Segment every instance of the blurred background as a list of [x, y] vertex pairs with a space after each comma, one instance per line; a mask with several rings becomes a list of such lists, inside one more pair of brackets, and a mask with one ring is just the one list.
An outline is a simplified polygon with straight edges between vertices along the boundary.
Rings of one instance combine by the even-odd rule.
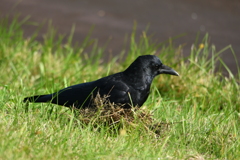
[[[87, 35], [92, 27], [95, 27], [90, 37], [98, 39], [99, 46], [102, 47], [108, 42], [105, 53], [107, 55], [118, 55], [126, 46], [125, 37], [131, 34], [134, 26], [134, 20], [137, 24], [137, 28], [136, 32], [138, 38], [148, 27], [148, 35], [153, 35], [153, 39], [159, 42], [166, 42], [170, 38], [179, 37], [173, 40], [174, 46], [183, 45], [183, 55], [189, 55], [191, 46], [195, 42], [198, 32], [201, 40], [207, 32], [210, 37], [210, 43], [216, 45], [218, 51], [231, 44], [237, 57], [237, 61], [240, 62], [240, 0], [150, 0], [104, 0], [100, 1], [96, 0], [1, 0], [0, 9], [0, 18], [4, 17], [8, 15], [10, 20], [14, 15], [19, 14], [21, 19], [30, 16], [30, 21], [37, 22], [35, 25], [27, 24], [23, 26], [25, 37], [31, 36], [38, 27], [44, 23], [46, 24], [51, 20], [53, 25], [59, 33], [69, 35], [74, 23], [75, 27], [75, 33], [72, 41], [80, 44]], [[230, 50], [226, 50], [221, 56], [226, 63], [235, 75], [237, 72], [237, 67], [234, 58]], [[47, 24], [40, 30], [37, 40], [41, 41], [43, 39], [42, 35], [47, 31]]]

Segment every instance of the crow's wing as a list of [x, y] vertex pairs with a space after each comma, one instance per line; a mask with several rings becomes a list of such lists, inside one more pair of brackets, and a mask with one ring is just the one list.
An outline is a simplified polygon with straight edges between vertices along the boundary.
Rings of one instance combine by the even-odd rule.
[[97, 89], [97, 85], [96, 81], [92, 81], [94, 82], [83, 83], [71, 86], [63, 89], [48, 96], [53, 100], [50, 102], [57, 104], [67, 106], [71, 106], [76, 105], [75, 107], [79, 108], [79, 107], [88, 105], [89, 101], [90, 97], [91, 99], [91, 94]]

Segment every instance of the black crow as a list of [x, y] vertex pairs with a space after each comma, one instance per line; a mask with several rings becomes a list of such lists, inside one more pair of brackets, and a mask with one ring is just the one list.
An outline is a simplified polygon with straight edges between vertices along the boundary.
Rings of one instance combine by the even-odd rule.
[[144, 55], [138, 57], [125, 71], [104, 77], [95, 81], [74, 85], [63, 89], [57, 92], [51, 94], [43, 95], [39, 95], [25, 98], [24, 102], [28, 101], [31, 102], [48, 102], [68, 107], [83, 108], [92, 107], [93, 99], [98, 93], [102, 98], [105, 94], [109, 96], [108, 98], [111, 103], [120, 104], [124, 108], [129, 108], [133, 106], [141, 107], [148, 97], [150, 91], [150, 87], [153, 80], [156, 75], [162, 74], [179, 75], [176, 71], [171, 68], [167, 66], [162, 64], [161, 60], [157, 56], [151, 55]]

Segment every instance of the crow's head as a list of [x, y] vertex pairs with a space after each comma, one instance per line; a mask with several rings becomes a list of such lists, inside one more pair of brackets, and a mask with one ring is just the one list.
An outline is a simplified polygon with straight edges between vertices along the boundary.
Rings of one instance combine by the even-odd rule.
[[139, 70], [140, 70], [142, 66], [142, 70], [146, 73], [144, 74], [151, 75], [153, 77], [154, 77], [160, 74], [168, 74], [172, 75], [179, 76], [179, 75], [176, 71], [169, 67], [163, 64], [160, 59], [156, 56], [152, 55], [146, 55], [142, 56], [139, 56], [136, 60], [137, 64], [138, 62]]
[[169, 67], [163, 64], [160, 59], [156, 56], [152, 55], [142, 55], [144, 56], [139, 56], [124, 72], [124, 73], [128, 78], [130, 81], [137, 82], [147, 82], [150, 84], [155, 76], [159, 75], [160, 74], [168, 74], [172, 75], [179, 76], [179, 75], [176, 71]]

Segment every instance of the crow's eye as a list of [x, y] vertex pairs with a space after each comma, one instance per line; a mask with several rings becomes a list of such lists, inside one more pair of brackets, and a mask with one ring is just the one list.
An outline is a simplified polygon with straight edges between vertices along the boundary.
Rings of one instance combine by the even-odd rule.
[[154, 66], [155, 69], [159, 69], [160, 67], [161, 66], [157, 64], [155, 65]]

